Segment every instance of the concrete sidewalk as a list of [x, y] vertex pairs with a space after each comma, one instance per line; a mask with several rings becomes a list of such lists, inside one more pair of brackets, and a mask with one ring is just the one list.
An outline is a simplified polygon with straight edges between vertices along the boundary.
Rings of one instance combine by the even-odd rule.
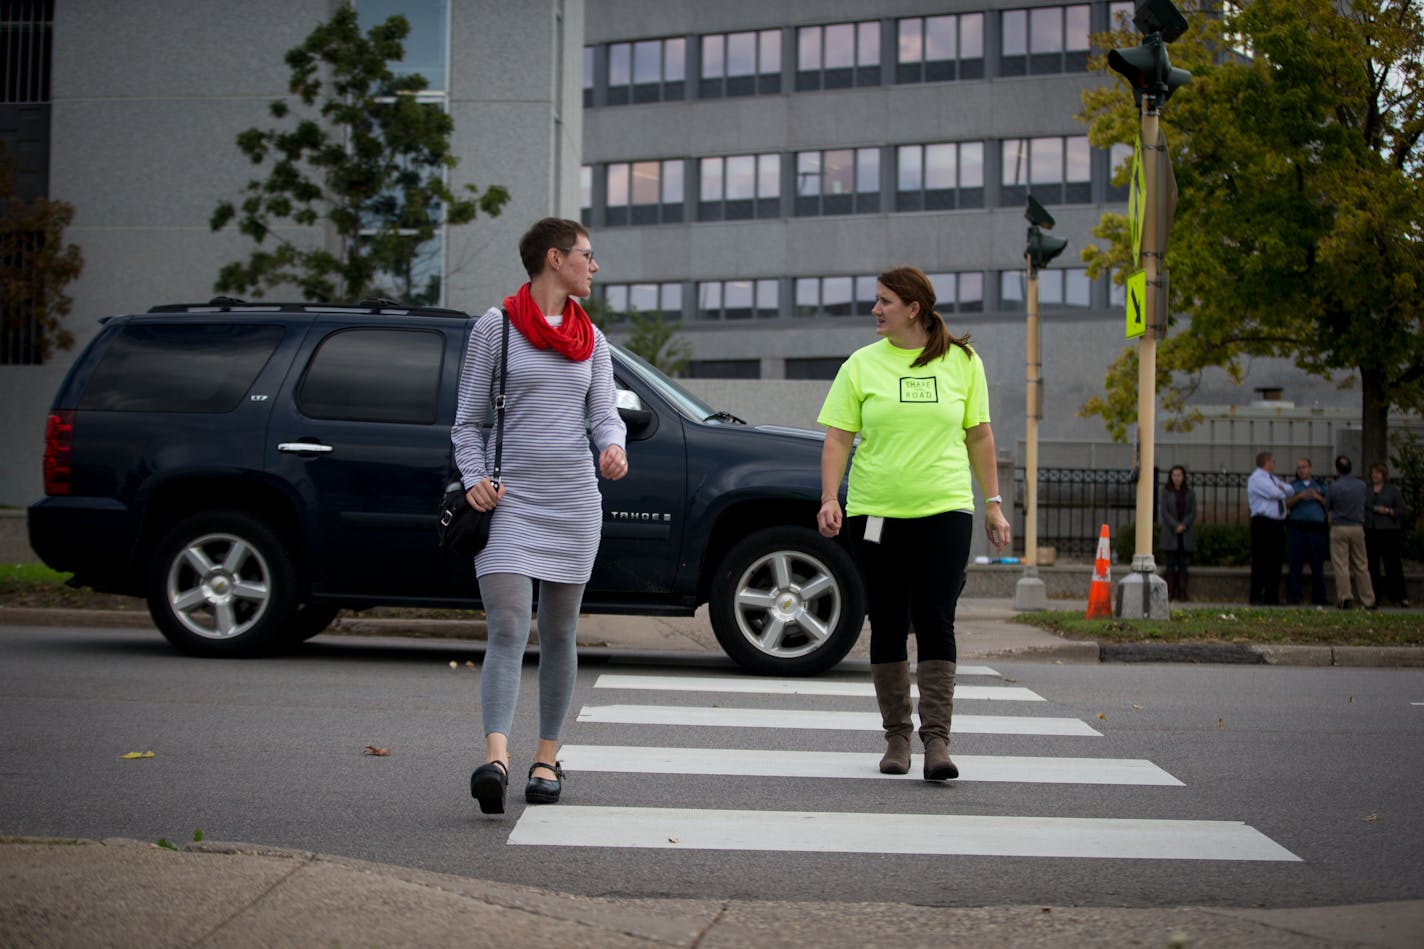
[[516, 946], [824, 947], [925, 946], [1041, 947], [1071, 945], [1282, 947], [1417, 947], [1424, 939], [1424, 901], [1297, 909], [1048, 907], [1043, 905], [948, 908], [872, 903], [617, 899], [585, 897], [316, 854], [239, 844], [198, 843], [177, 852], [134, 840], [68, 841], [0, 838], [0, 946], [230, 947], [339, 946], [424, 947]]

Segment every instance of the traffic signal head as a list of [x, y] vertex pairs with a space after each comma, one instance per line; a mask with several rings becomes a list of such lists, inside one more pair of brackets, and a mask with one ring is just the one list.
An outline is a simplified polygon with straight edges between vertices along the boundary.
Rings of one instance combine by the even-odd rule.
[[1127, 79], [1139, 104], [1144, 94], [1153, 96], [1158, 106], [1163, 105], [1175, 90], [1189, 81], [1191, 77], [1189, 71], [1171, 66], [1165, 45], [1160, 34], [1154, 33], [1146, 38], [1143, 44], [1132, 48], [1111, 50], [1108, 55], [1108, 65]]
[[1185, 18], [1170, 0], [1136, 0], [1134, 17], [1133, 21], [1139, 32], [1145, 35], [1160, 33], [1164, 42], [1171, 43], [1187, 29], [1188, 24]]
[[1033, 225], [1049, 228], [1054, 226], [1055, 220], [1032, 195], [1027, 195], [1025, 218]]
[[1036, 223], [1028, 228], [1028, 244], [1026, 254], [1035, 270], [1045, 266], [1053, 259], [1063, 252], [1068, 243], [1068, 239], [1049, 236], [1043, 233]]

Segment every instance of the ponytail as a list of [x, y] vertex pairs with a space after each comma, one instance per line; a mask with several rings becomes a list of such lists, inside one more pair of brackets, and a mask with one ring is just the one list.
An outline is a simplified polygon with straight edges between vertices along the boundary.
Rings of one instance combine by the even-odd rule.
[[973, 352], [970, 346], [970, 333], [960, 337], [954, 336], [948, 329], [942, 316], [932, 308], [927, 311], [922, 308], [925, 329], [929, 338], [919, 357], [911, 363], [911, 368], [917, 368], [942, 358], [948, 351], [951, 345], [960, 347], [967, 354], [972, 357]]

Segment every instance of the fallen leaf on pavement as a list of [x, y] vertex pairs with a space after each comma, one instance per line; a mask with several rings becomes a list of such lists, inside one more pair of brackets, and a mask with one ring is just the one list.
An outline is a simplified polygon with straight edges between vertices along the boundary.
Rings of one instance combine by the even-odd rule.
[[454, 659], [448, 662], [451, 669], [457, 669], [457, 663]]
[[364, 754], [375, 756], [389, 756], [390, 753], [389, 749], [381, 748], [371, 745], [367, 745], [364, 749]]
[[1218, 722], [1218, 726], [1219, 730], [1224, 730], [1224, 719], [1219, 718]]
[[1131, 707], [1134, 709], [1141, 710], [1145, 708], [1145, 706], [1138, 704], [1133, 704]]
[[157, 756], [154, 751], [146, 751], [144, 752], [132, 752], [126, 753], [120, 756], [123, 759], [132, 759], [153, 758]]
[[1097, 717], [1101, 720], [1106, 720], [1107, 716], [1103, 713], [1099, 713]]
[[476, 666], [471, 660], [467, 660], [465, 664], [466, 667], [471, 670], [475, 670]]
[[1372, 812], [1362, 819], [1368, 822], [1377, 822], [1378, 818], [1376, 812]]

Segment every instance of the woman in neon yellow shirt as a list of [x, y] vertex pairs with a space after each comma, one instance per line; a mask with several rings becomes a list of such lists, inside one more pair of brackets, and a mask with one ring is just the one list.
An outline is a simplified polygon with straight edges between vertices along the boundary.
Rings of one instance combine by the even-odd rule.
[[[869, 601], [872, 675], [888, 746], [879, 766], [882, 773], [905, 774], [910, 767], [911, 703], [907, 643], [911, 623], [915, 631], [925, 780], [941, 781], [959, 776], [948, 752], [956, 663], [954, 615], [970, 549], [974, 502], [970, 473], [986, 497], [986, 532], [996, 550], [1011, 543], [1011, 528], [1002, 511], [984, 368], [965, 337], [953, 337], [935, 308], [935, 290], [923, 271], [901, 266], [879, 275], [873, 312], [880, 341], [855, 351], [838, 371], [817, 421], [828, 428], [822, 459], [822, 504], [817, 517], [820, 533], [831, 538], [844, 531], [862, 569]], [[839, 505], [838, 490], [857, 433], [861, 437], [851, 468], [845, 513]]]

